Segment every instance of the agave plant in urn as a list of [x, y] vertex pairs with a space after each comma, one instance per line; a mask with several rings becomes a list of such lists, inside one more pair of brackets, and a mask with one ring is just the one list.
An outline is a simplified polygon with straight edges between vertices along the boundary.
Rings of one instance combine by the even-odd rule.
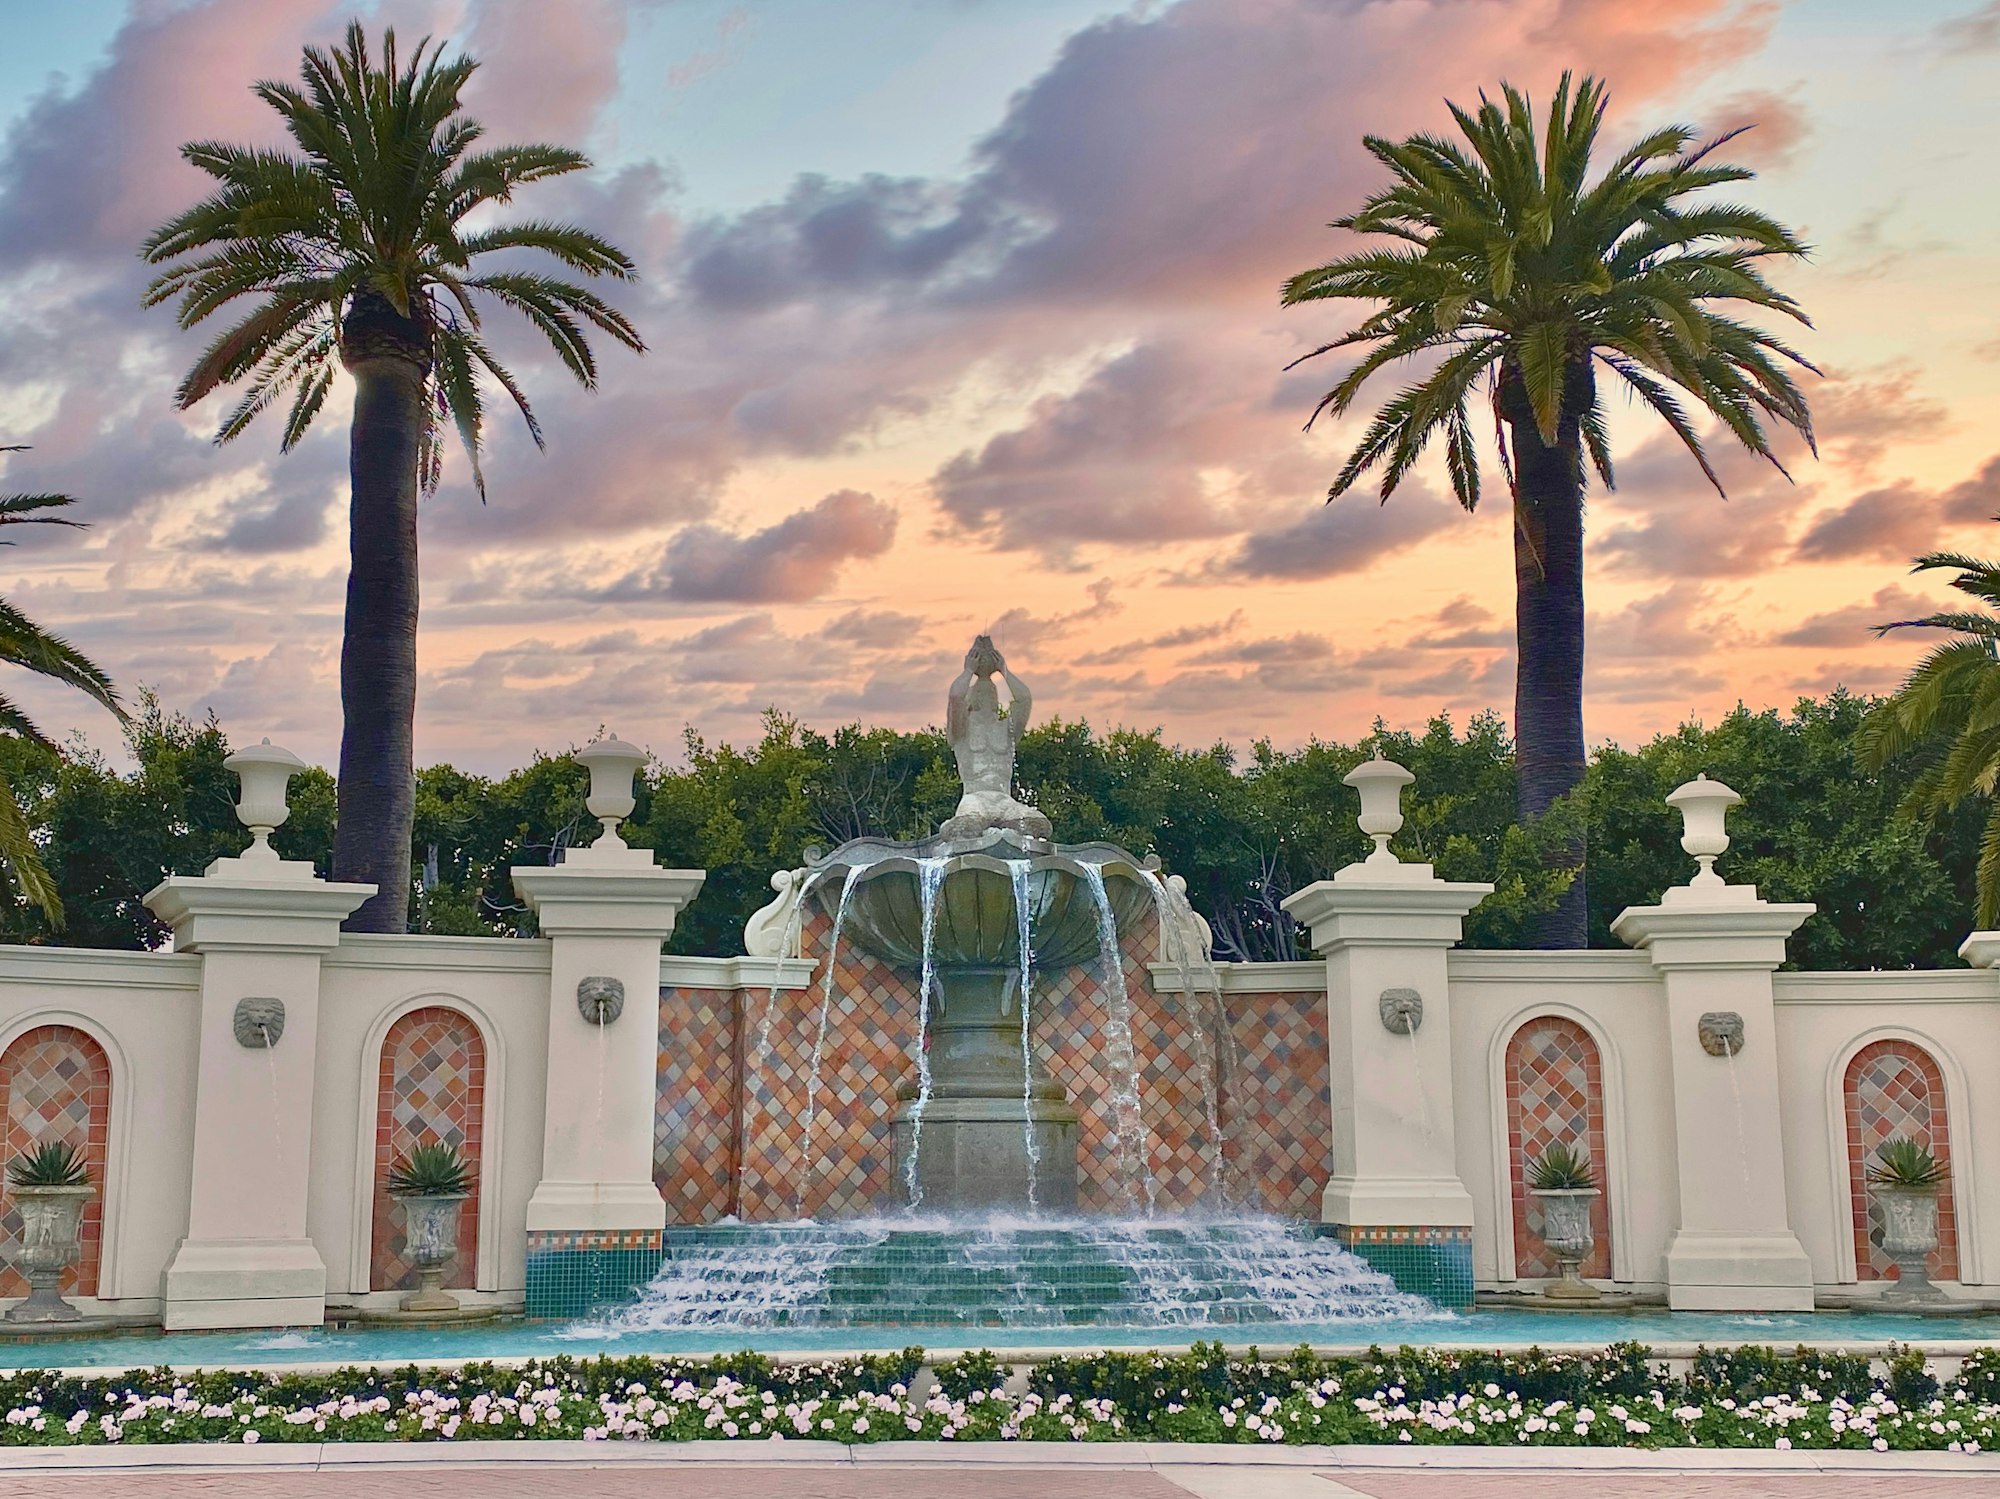
[[400, 1305], [404, 1312], [448, 1314], [462, 1310], [457, 1297], [441, 1289], [444, 1277], [457, 1255], [460, 1207], [470, 1192], [471, 1174], [460, 1152], [448, 1143], [430, 1142], [417, 1145], [391, 1165], [386, 1185], [388, 1193], [402, 1206], [405, 1222], [405, 1255], [419, 1272], [419, 1288], [403, 1296]]
[[1897, 1266], [1898, 1278], [1887, 1286], [1883, 1300], [1904, 1302], [1933, 1300], [1938, 1296], [1929, 1278], [1928, 1256], [1939, 1246], [1939, 1198], [1949, 1179], [1948, 1167], [1921, 1142], [1907, 1136], [1882, 1141], [1866, 1174], [1874, 1200], [1874, 1216], [1880, 1226], [1880, 1244]]
[[1527, 1187], [1540, 1204], [1542, 1220], [1541, 1237], [1559, 1264], [1560, 1278], [1543, 1292], [1546, 1299], [1560, 1301], [1590, 1301], [1600, 1299], [1601, 1292], [1580, 1277], [1579, 1268], [1595, 1246], [1591, 1218], [1592, 1202], [1599, 1194], [1589, 1153], [1568, 1142], [1556, 1141], [1527, 1167]]
[[30, 1294], [7, 1313], [7, 1321], [21, 1323], [77, 1321], [82, 1313], [59, 1293], [61, 1276], [80, 1259], [82, 1214], [95, 1191], [81, 1151], [73, 1143], [48, 1141], [15, 1157], [7, 1166], [7, 1182], [22, 1223], [21, 1239], [14, 1263], [29, 1283]]

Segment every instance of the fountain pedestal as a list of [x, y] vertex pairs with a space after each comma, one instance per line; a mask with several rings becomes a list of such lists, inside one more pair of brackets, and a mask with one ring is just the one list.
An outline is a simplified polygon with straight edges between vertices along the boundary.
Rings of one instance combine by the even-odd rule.
[[895, 1204], [913, 1198], [925, 1209], [973, 1210], [1030, 1205], [1054, 1211], [1073, 1211], [1076, 1205], [1078, 1117], [1060, 1085], [1030, 1049], [1023, 1056], [1019, 969], [974, 968], [942, 970], [931, 1016], [929, 1055], [931, 1095], [919, 1108], [920, 1082], [914, 1074], [901, 1085], [895, 1123], [896, 1160], [906, 1166], [914, 1158], [914, 1194], [900, 1176], [891, 1197]]

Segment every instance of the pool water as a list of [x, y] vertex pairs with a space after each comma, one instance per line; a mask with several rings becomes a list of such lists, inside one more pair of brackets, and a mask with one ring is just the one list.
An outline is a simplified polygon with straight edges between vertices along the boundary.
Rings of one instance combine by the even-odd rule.
[[0, 1368], [236, 1367], [600, 1355], [706, 1355], [753, 1347], [770, 1353], [890, 1350], [915, 1345], [938, 1349], [1181, 1348], [1201, 1337], [1280, 1351], [1303, 1343], [1332, 1348], [1383, 1346], [1583, 1347], [1627, 1340], [1653, 1345], [1706, 1343], [1857, 1344], [1896, 1341], [1931, 1347], [1947, 1342], [2000, 1340], [2000, 1318], [1915, 1316], [1867, 1312], [1823, 1312], [1808, 1314], [1641, 1313], [1586, 1315], [1503, 1308], [1415, 1320], [1344, 1320], [1338, 1323], [1241, 1323], [1224, 1327], [1072, 1328], [855, 1327], [748, 1329], [613, 1330], [606, 1322], [505, 1322], [444, 1329], [365, 1328], [297, 1331], [152, 1334], [0, 1343]]

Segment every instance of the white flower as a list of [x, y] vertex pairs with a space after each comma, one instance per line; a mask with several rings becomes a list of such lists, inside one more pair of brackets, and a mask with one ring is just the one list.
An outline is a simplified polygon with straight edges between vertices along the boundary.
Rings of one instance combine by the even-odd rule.
[[246, 1445], [253, 1445], [259, 1442], [260, 1437], [258, 1432], [253, 1429], [244, 1431], [242, 1438], [242, 1442]]
[[1774, 1441], [1774, 1450], [1785, 1451], [1791, 1450], [1792, 1444], [1789, 1438], [1781, 1436]]

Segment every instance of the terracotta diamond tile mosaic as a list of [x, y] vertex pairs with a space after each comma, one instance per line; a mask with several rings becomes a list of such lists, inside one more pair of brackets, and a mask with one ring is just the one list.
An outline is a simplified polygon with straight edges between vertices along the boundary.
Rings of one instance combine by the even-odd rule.
[[419, 1144], [442, 1143], [456, 1146], [467, 1163], [474, 1184], [460, 1211], [459, 1252], [445, 1279], [446, 1286], [470, 1288], [475, 1278], [485, 1071], [483, 1041], [470, 1017], [445, 1007], [425, 1007], [398, 1018], [384, 1040], [379, 1073], [370, 1282], [373, 1289], [407, 1289], [418, 1284], [417, 1268], [403, 1257], [405, 1228], [403, 1208], [385, 1189], [391, 1163]]
[[[53, 1025], [34, 1028], [17, 1037], [0, 1058], [0, 1096], [6, 1100], [5, 1151], [7, 1160], [47, 1142], [60, 1141], [80, 1147], [97, 1193], [86, 1206], [81, 1227], [82, 1252], [78, 1264], [63, 1273], [60, 1284], [62, 1294], [96, 1295], [102, 1238], [102, 1206], [107, 1160], [111, 1074], [107, 1057], [94, 1038], [72, 1027]], [[0, 1296], [27, 1295], [27, 1280], [11, 1265], [23, 1226], [10, 1193], [0, 1217], [0, 1251], [6, 1254], [6, 1266], [0, 1273]]]
[[1224, 1114], [1228, 1129], [1228, 1185], [1232, 1199], [1246, 1206], [1293, 1217], [1318, 1218], [1330, 1169], [1333, 1142], [1325, 994], [1318, 992], [1241, 994], [1227, 1000], [1234, 1047], [1224, 1055]]
[[911, 1071], [918, 1015], [914, 981], [846, 943], [840, 947], [830, 988], [825, 982], [831, 920], [814, 905], [804, 926], [802, 952], [819, 959], [810, 989], [745, 993], [739, 1211], [745, 1219], [766, 1221], [797, 1216], [854, 1216], [901, 1202], [892, 1143], [897, 1088]]
[[1213, 1027], [1204, 1030], [1196, 1019], [1212, 1009], [1212, 999], [1152, 992], [1147, 964], [1158, 951], [1157, 919], [1150, 910], [1121, 933], [1120, 945], [1141, 1104], [1139, 1128], [1127, 1117], [1121, 1138], [1113, 1009], [1106, 1000], [1110, 979], [1093, 963], [1043, 981], [1035, 998], [1037, 1039], [1043, 1055], [1079, 1113], [1079, 1206], [1085, 1211], [1121, 1211], [1153, 1204], [1163, 1208], [1191, 1206], [1213, 1192], [1219, 1169], [1207, 1112], [1212, 1088]]
[[[900, 1087], [914, 1078], [918, 1010], [915, 979], [843, 944], [830, 988], [825, 982], [831, 920], [815, 906], [805, 922], [801, 950], [819, 960], [810, 988], [769, 991], [662, 990], [654, 1169], [673, 1224], [704, 1224], [732, 1215], [751, 1221], [854, 1215], [900, 1205], [904, 1194], [892, 1131]], [[1042, 982], [1032, 1006], [1037, 1052], [1080, 1112], [1080, 1207], [1115, 1211], [1148, 1198], [1163, 1209], [1209, 1200], [1225, 1180], [1231, 1200], [1305, 1218], [1317, 1215], [1330, 1155], [1324, 999], [1316, 994], [1243, 995], [1229, 1001], [1228, 1032], [1212, 995], [1154, 994], [1147, 967], [1158, 947], [1150, 912], [1121, 937], [1132, 1058], [1140, 1081], [1141, 1112], [1126, 1111], [1123, 1149], [1111, 1058], [1117, 1031], [1097, 964]], [[1216, 1126], [1229, 1133], [1224, 1160], [1217, 1160]]]
[[[1883, 1223], [1866, 1180], [1866, 1170], [1880, 1144], [1895, 1137], [1911, 1137], [1927, 1148], [1949, 1169], [1952, 1160], [1943, 1081], [1934, 1059], [1915, 1043], [1886, 1039], [1863, 1048], [1851, 1061], [1845, 1074], [1843, 1096], [1858, 1279], [1897, 1279], [1897, 1267], [1881, 1246]], [[1939, 1194], [1938, 1247], [1929, 1258], [1929, 1270], [1934, 1279], [1956, 1280], [1959, 1274], [1953, 1194], [1948, 1188]]]
[[738, 1073], [744, 996], [733, 990], [665, 988], [661, 995], [658, 1079], [654, 1149], [655, 1179], [667, 1203], [669, 1222], [686, 1225], [711, 1223], [737, 1210], [734, 1195], [739, 1163]]
[[[1554, 1278], [1561, 1270], [1542, 1240], [1540, 1203], [1525, 1188], [1527, 1166], [1552, 1144], [1562, 1142], [1587, 1150], [1599, 1185], [1608, 1180], [1601, 1065], [1595, 1043], [1581, 1025], [1564, 1017], [1544, 1016], [1526, 1021], [1510, 1039], [1505, 1060], [1514, 1226], [1515, 1274], [1521, 1278]], [[1603, 1278], [1610, 1275], [1611, 1245], [1606, 1198], [1601, 1195], [1592, 1200], [1593, 1251], [1579, 1269], [1583, 1276]]]

